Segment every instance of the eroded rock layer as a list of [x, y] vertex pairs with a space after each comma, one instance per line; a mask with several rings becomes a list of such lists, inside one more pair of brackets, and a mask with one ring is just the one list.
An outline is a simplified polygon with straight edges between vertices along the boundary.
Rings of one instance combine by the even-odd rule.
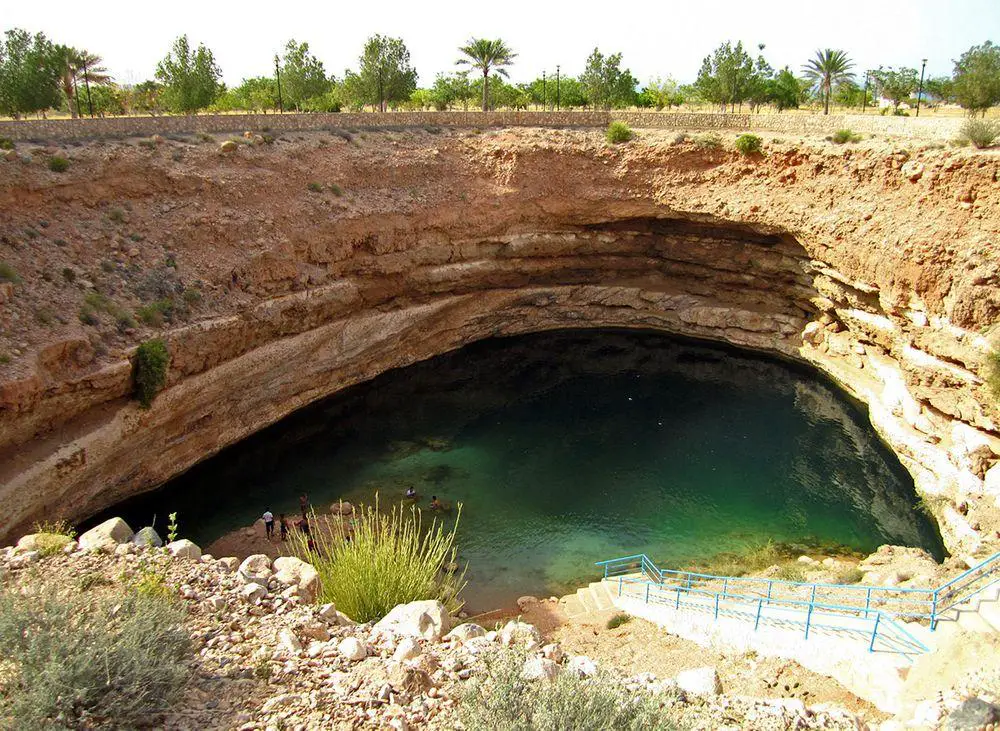
[[[815, 365], [869, 405], [872, 422], [909, 469], [953, 552], [980, 554], [998, 543], [1000, 479], [997, 407], [984, 384], [989, 331], [1000, 316], [998, 158], [963, 152], [879, 147], [840, 149], [823, 143], [768, 141], [764, 158], [749, 159], [651, 133], [626, 146], [607, 147], [597, 133], [520, 129], [483, 134], [380, 133], [349, 141], [314, 133], [226, 156], [186, 142], [168, 142], [174, 153], [115, 145], [82, 150], [68, 178], [19, 168], [0, 191], [6, 241], [45, 215], [44, 235], [10, 246], [21, 283], [6, 288], [3, 342], [21, 354], [0, 371], [1, 500], [0, 534], [17, 533], [35, 519], [57, 515], [79, 519], [158, 484], [304, 405], [382, 372], [493, 335], [572, 327], [648, 327], [763, 350]], [[189, 304], [187, 319], [162, 328], [172, 355], [168, 387], [147, 411], [130, 402], [130, 348], [159, 328], [107, 322], [116, 310], [93, 296], [96, 291], [121, 309], [141, 306], [161, 279]], [[43, 328], [37, 314], [45, 302], [57, 302], [73, 320]], [[90, 324], [76, 323], [76, 307], [98, 309]], [[74, 268], [73, 282], [51, 273]]]

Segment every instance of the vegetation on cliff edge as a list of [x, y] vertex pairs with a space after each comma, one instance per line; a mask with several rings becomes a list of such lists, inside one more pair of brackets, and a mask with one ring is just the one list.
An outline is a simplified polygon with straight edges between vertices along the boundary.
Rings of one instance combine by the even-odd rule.
[[133, 379], [136, 397], [143, 408], [149, 408], [155, 396], [164, 386], [166, 382], [166, 374], [170, 359], [169, 352], [164, 340], [157, 338], [142, 343], [137, 349], [133, 366]]

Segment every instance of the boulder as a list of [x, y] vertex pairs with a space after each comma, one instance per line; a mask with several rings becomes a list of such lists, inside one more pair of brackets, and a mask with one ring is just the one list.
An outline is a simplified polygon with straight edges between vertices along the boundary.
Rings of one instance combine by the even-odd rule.
[[975, 731], [993, 726], [1000, 723], [1000, 708], [977, 697], [973, 697], [965, 700], [946, 717], [944, 727], [947, 731]]
[[390, 671], [388, 679], [392, 686], [398, 691], [404, 691], [412, 696], [425, 693], [435, 684], [428, 673], [422, 669], [406, 666], [397, 666]]
[[14, 162], [18, 160], [19, 156], [16, 150], [8, 150], [4, 153], [4, 157], [6, 161]]
[[201, 555], [201, 550], [198, 545], [187, 539], [182, 539], [169, 543], [166, 547], [169, 552], [173, 557], [178, 558], [200, 559]]
[[108, 520], [82, 534], [78, 539], [80, 547], [85, 550], [102, 549], [112, 549], [118, 544], [132, 540], [133, 532], [124, 520], [116, 517]]
[[216, 565], [221, 569], [228, 573], [236, 571], [240, 564], [238, 558], [234, 557], [224, 557], [216, 560]]
[[444, 640], [456, 640], [460, 642], [466, 642], [475, 638], [485, 637], [486, 631], [480, 626], [474, 623], [464, 623], [452, 630], [445, 636]]
[[114, 550], [114, 554], [117, 556], [123, 556], [135, 554], [138, 551], [138, 547], [133, 543], [130, 542], [117, 545]]
[[683, 671], [676, 676], [676, 682], [678, 687], [686, 692], [699, 695], [716, 695], [722, 692], [722, 686], [715, 667], [703, 667], [694, 669]]
[[586, 656], [577, 656], [571, 657], [566, 666], [568, 671], [573, 673], [579, 677], [584, 678], [590, 677], [596, 674], [598, 669], [596, 662]]
[[315, 601], [319, 587], [319, 575], [315, 568], [310, 564], [298, 558], [289, 556], [283, 556], [276, 559], [273, 564], [276, 579], [284, 585], [297, 587], [300, 596], [305, 602]]
[[355, 510], [351, 502], [339, 501], [331, 506], [330, 512], [335, 515], [352, 515]]
[[910, 160], [903, 164], [901, 168], [901, 173], [904, 178], [912, 182], [916, 182], [923, 176], [925, 168], [924, 164], [915, 160]]
[[285, 650], [291, 654], [298, 654], [303, 649], [300, 642], [292, 630], [286, 628], [281, 630], [279, 633], [278, 638], [279, 645]]
[[133, 543], [138, 546], [142, 546], [163, 547], [163, 541], [153, 527], [147, 526], [136, 532], [132, 539]]
[[254, 602], [267, 596], [267, 589], [259, 584], [251, 582], [244, 585], [239, 592], [242, 597], [247, 600], [253, 602]]
[[232, 153], [236, 151], [238, 147], [238, 143], [232, 140], [226, 140], [220, 145], [220, 150], [225, 153]]
[[16, 543], [16, 550], [19, 552], [36, 551], [47, 555], [57, 553], [63, 551], [73, 540], [70, 536], [54, 533], [38, 533], [24, 536]]
[[266, 587], [270, 578], [274, 574], [271, 570], [271, 559], [267, 556], [263, 554], [256, 554], [248, 557], [240, 564], [238, 572], [240, 576], [245, 582], [252, 583], [256, 583]]
[[337, 649], [340, 655], [350, 661], [359, 661], [367, 657], [367, 649], [359, 640], [353, 637], [348, 637], [341, 641], [338, 645]]
[[531, 650], [541, 645], [541, 636], [538, 630], [533, 625], [526, 623], [513, 620], [507, 623], [500, 631], [498, 638], [501, 645], [508, 646], [524, 646], [526, 649]]
[[317, 621], [309, 621], [302, 624], [298, 627], [298, 633], [302, 636], [320, 642], [325, 642], [329, 640], [331, 636], [325, 623]]
[[422, 649], [419, 644], [415, 639], [407, 637], [402, 639], [397, 646], [391, 660], [397, 662], [402, 662], [413, 659], [421, 655]]
[[521, 677], [525, 680], [531, 681], [542, 680], [551, 680], [555, 678], [559, 671], [558, 664], [548, 659], [541, 657], [533, 657], [526, 660], [522, 668]]
[[531, 596], [523, 596], [518, 598], [516, 602], [521, 612], [525, 612], [530, 607], [538, 603], [539, 601], [537, 597]]
[[449, 627], [449, 616], [443, 604], [436, 600], [422, 600], [396, 606], [382, 619], [374, 626], [373, 630], [383, 632], [391, 632], [397, 635], [421, 638], [427, 640], [439, 640]]

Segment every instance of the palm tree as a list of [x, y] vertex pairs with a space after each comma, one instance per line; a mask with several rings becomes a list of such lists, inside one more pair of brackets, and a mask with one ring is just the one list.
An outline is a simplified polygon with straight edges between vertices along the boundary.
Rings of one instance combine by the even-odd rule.
[[854, 65], [845, 52], [841, 50], [826, 49], [816, 51], [815, 57], [808, 62], [803, 68], [805, 76], [813, 82], [813, 86], [822, 94], [824, 101], [824, 114], [829, 114], [829, 107], [832, 88], [854, 78], [854, 74], [849, 71]]
[[489, 107], [488, 86], [488, 77], [491, 70], [502, 76], [508, 75], [504, 67], [512, 64], [517, 54], [512, 52], [501, 39], [492, 40], [472, 38], [468, 44], [458, 49], [468, 58], [458, 59], [457, 64], [468, 64], [474, 68], [482, 71], [483, 77], [483, 87], [482, 110], [487, 111]]
[[89, 88], [89, 83], [102, 84], [109, 82], [111, 78], [103, 64], [103, 59], [96, 54], [66, 46], [60, 46], [59, 50], [63, 66], [61, 78], [61, 85], [66, 98], [71, 115], [75, 120], [79, 115], [79, 101], [77, 91], [77, 83], [81, 77]]

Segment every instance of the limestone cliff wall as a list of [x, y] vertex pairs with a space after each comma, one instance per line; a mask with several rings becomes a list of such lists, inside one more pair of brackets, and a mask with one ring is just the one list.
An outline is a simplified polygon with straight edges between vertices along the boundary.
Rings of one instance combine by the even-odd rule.
[[[97, 148], [82, 154], [77, 178], [55, 180], [29, 171], [0, 191], [7, 236], [46, 214], [53, 243], [38, 244], [47, 266], [13, 258], [23, 282], [8, 288], [4, 336], [24, 354], [0, 372], [1, 534], [11, 534], [42, 516], [83, 517], [163, 481], [313, 400], [382, 372], [493, 335], [569, 327], [642, 327], [719, 340], [811, 363], [868, 404], [873, 424], [898, 454], [939, 518], [949, 549], [974, 555], [997, 543], [1000, 445], [995, 404], [983, 385], [989, 331], [999, 316], [997, 158], [931, 150], [802, 147], [769, 141], [766, 158], [748, 159], [726, 150], [706, 150], [653, 135], [624, 147], [607, 147], [594, 133], [526, 130], [446, 136], [391, 133], [333, 147], [319, 134], [270, 149], [244, 149], [235, 159], [196, 149], [183, 162], [146, 150]], [[164, 330], [172, 355], [169, 386], [147, 411], [130, 402], [130, 348], [157, 330], [141, 326], [120, 333], [105, 323], [44, 328], [29, 324], [33, 296], [74, 306], [94, 291], [112, 292], [122, 303], [142, 296], [126, 269], [88, 268], [89, 285], [68, 288], [43, 276], [77, 245], [93, 259], [144, 263], [148, 273], [164, 255], [205, 294], [185, 324]], [[108, 202], [128, 200], [129, 227], [145, 232], [138, 241], [107, 225]], [[340, 180], [349, 193], [313, 192], [307, 181]]]

